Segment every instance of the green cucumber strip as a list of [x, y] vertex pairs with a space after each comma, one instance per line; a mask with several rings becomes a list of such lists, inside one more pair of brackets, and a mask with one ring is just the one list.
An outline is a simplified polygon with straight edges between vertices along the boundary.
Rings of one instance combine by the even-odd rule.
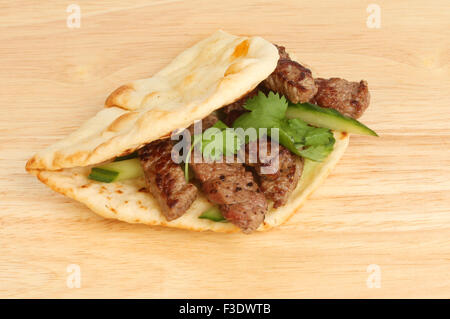
[[135, 152], [122, 156], [116, 157], [114, 161], [114, 162], [121, 161], [134, 158], [138, 157], [138, 153], [136, 150]]
[[372, 130], [360, 122], [352, 118], [343, 115], [334, 109], [324, 108], [308, 103], [300, 103], [298, 104], [292, 104], [287, 108], [286, 117], [290, 119], [298, 118], [313, 126], [322, 127], [338, 131], [362, 135], [378, 136], [376, 132]]
[[217, 222], [226, 222], [226, 220], [221, 213], [219, 208], [216, 206], [212, 206], [201, 214], [198, 218], [203, 219], [208, 219]]
[[116, 162], [109, 163], [92, 168], [89, 178], [98, 181], [108, 183], [122, 180], [135, 178], [139, 177], [143, 175], [143, 171], [140, 162], [139, 158], [134, 158], [132, 159], [124, 160]]
[[95, 167], [93, 168], [92, 168], [91, 172], [88, 177], [90, 179], [102, 182], [107, 183], [113, 182], [117, 177], [120, 174], [117, 172], [103, 169], [101, 168]]

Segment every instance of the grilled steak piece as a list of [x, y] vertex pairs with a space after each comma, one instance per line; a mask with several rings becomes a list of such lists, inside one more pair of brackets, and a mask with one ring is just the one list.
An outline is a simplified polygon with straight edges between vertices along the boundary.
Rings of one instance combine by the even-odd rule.
[[259, 90], [263, 91], [266, 95], [269, 91], [273, 91], [283, 95], [293, 103], [306, 102], [310, 100], [317, 92], [317, 88], [312, 77], [311, 71], [298, 63], [290, 59], [289, 54], [285, 51], [285, 47], [276, 45], [279, 53], [279, 60], [276, 68], [272, 74], [257, 87], [253, 90], [235, 102], [223, 107], [222, 111], [225, 115], [224, 121], [228, 126], [232, 126], [233, 122], [246, 111], [243, 107], [246, 100], [257, 95]]
[[314, 82], [311, 71], [294, 61], [288, 60], [279, 60], [278, 64], [274, 72], [264, 81], [264, 85], [269, 89], [282, 95], [283, 95], [293, 103], [306, 102], [310, 100], [317, 92], [317, 88]]
[[279, 177], [273, 180], [270, 176], [260, 175], [261, 189], [266, 197], [274, 201], [274, 209], [284, 205], [285, 205], [291, 193], [293, 192], [297, 185], [303, 170], [303, 158], [297, 157], [290, 152], [290, 151], [283, 147], [280, 151], [279, 158], [280, 166], [279, 173]]
[[225, 117], [223, 121], [225, 124], [231, 127], [234, 121], [241, 115], [247, 111], [243, 106], [246, 101], [250, 98], [255, 97], [258, 93], [258, 87], [256, 88], [245, 95], [238, 100], [230, 104], [225, 106], [221, 109]]
[[343, 114], [356, 119], [360, 117], [370, 104], [370, 95], [368, 89], [368, 85], [366, 81], [354, 82], [350, 82], [344, 79], [336, 78], [325, 79], [321, 78], [317, 78], [315, 82], [318, 87], [318, 91], [312, 100], [312, 102], [317, 104], [322, 107], [335, 109]]
[[317, 88], [312, 75], [311, 71], [297, 62], [291, 60], [284, 47], [276, 45], [278, 49], [280, 57], [276, 68], [273, 72], [263, 83], [266, 88], [283, 95], [293, 103], [306, 102], [310, 100], [317, 92]]
[[[259, 140], [251, 142], [246, 145], [245, 161], [247, 165], [254, 167], [255, 171], [259, 177], [260, 187], [266, 198], [273, 201], [275, 208], [285, 205], [290, 195], [297, 185], [303, 169], [303, 159], [293, 154], [287, 149], [281, 145], [278, 145], [278, 152], [272, 150], [273, 146], [275, 142], [270, 139], [263, 136]], [[264, 149], [268, 151], [259, 153]]]
[[161, 208], [163, 213], [168, 221], [173, 220], [183, 215], [191, 205], [196, 198], [197, 194], [197, 188], [192, 184], [186, 182], [183, 171], [179, 165], [172, 160], [171, 155], [173, 145], [170, 139], [165, 139], [152, 142], [148, 144], [138, 151], [139, 156], [145, 176], [147, 187], [150, 192], [155, 198]]
[[[206, 117], [207, 118], [202, 119], [202, 132], [211, 127], [218, 121], [218, 117], [213, 113], [212, 113]], [[187, 128], [187, 129], [193, 137], [194, 133], [194, 127], [195, 123], [193, 124]]]
[[225, 163], [211, 162], [195, 163], [192, 158], [191, 165], [196, 177], [202, 184], [202, 189], [210, 201], [219, 205], [221, 211], [224, 217], [231, 222], [242, 229], [243, 233], [249, 233], [257, 229], [264, 219], [265, 214], [268, 208], [266, 200], [255, 181], [251, 172], [246, 171], [243, 165], [239, 163]]

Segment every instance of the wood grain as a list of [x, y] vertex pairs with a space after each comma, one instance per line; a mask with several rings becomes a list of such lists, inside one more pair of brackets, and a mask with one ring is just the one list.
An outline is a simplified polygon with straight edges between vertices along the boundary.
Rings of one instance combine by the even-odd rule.
[[[287, 297], [450, 297], [450, 111], [450, 5], [448, 1], [377, 1], [381, 9], [381, 29], [371, 29], [366, 26], [368, 1], [244, 1], [110, 1], [81, 1], [81, 29], [69, 29], [66, 25], [68, 1], [30, 1], [0, 2], [0, 233], [0, 297]], [[198, 233], [110, 221], [96, 216], [82, 205], [53, 192], [24, 171], [25, 162], [32, 154], [71, 132], [100, 108], [109, 92], [127, 81], [149, 76], [166, 64], [180, 51], [220, 28], [235, 34], [258, 35], [285, 46], [320, 76], [339, 76], [352, 80], [367, 79], [372, 95], [372, 103], [362, 120], [380, 134], [380, 138], [352, 137], [347, 153], [324, 184], [289, 222], [275, 230], [251, 235], [234, 234]], [[68, 264], [81, 266], [82, 287], [71, 289], [66, 286]], [[370, 264], [380, 265], [381, 288], [367, 288], [367, 269]]]

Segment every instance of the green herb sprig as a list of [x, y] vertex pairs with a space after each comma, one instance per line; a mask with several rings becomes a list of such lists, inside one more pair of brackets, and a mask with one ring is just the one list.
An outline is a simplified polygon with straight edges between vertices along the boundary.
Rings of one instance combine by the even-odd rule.
[[270, 136], [271, 129], [277, 129], [279, 134], [279, 143], [295, 154], [315, 161], [323, 161], [332, 152], [335, 141], [333, 134], [330, 129], [314, 127], [299, 119], [287, 119], [285, 115], [288, 107], [288, 103], [285, 97], [271, 92], [266, 96], [263, 92], [259, 92], [258, 95], [246, 101], [244, 108], [250, 111], [242, 115], [233, 123], [233, 127], [246, 129], [251, 128], [255, 128], [260, 135], [259, 129], [264, 128], [268, 129], [267, 134]]

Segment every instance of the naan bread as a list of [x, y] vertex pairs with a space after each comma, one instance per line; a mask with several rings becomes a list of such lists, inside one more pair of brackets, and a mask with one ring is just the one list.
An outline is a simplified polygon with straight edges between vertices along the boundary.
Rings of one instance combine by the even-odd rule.
[[274, 45], [259, 37], [240, 37], [219, 31], [178, 55], [168, 66], [150, 78], [136, 81], [120, 87], [109, 96], [104, 108], [72, 134], [37, 154], [29, 160], [26, 166], [27, 170], [53, 170], [97, 164], [123, 154], [128, 153], [152, 141], [168, 135], [174, 130], [187, 127], [195, 121], [205, 117], [218, 108], [233, 102], [253, 89], [275, 69], [278, 59], [278, 51]]
[[[161, 225], [198, 231], [209, 230], [221, 232], [236, 232], [240, 229], [231, 223], [216, 222], [197, 217], [211, 205], [201, 193], [186, 213], [178, 219], [168, 222], [162, 214], [156, 201], [146, 190], [144, 178], [108, 183], [97, 182], [87, 178], [92, 166], [130, 152], [145, 144], [168, 135], [174, 130], [185, 127], [205, 117], [215, 110], [236, 100], [253, 89], [275, 69], [279, 56], [275, 46], [260, 37], [238, 37], [219, 31], [183, 52], [166, 67], [151, 78], [136, 81], [120, 87], [107, 98], [104, 108], [72, 134], [37, 154], [28, 161], [26, 169], [50, 188], [82, 203], [101, 216], [133, 223], [141, 223], [151, 225]], [[313, 191], [326, 177], [344, 153], [349, 141], [348, 134], [335, 132], [336, 142], [334, 150], [324, 162], [318, 163], [306, 160], [304, 171], [298, 185], [285, 206], [277, 209], [270, 208], [263, 223], [257, 230], [266, 230], [284, 222], [299, 209]]]
[[[160, 225], [197, 231], [209, 230], [219, 232], [239, 232], [239, 228], [231, 223], [217, 222], [198, 218], [201, 213], [212, 206], [201, 192], [187, 212], [179, 218], [169, 222], [160, 211], [159, 207], [155, 199], [146, 191], [144, 178], [110, 183], [103, 183], [94, 181], [87, 178], [90, 167], [65, 169], [61, 171], [37, 171], [37, 177], [55, 191], [59, 192], [84, 204], [96, 213], [106, 218], [116, 219], [130, 223], [141, 223], [149, 225]], [[299, 210], [309, 196], [325, 179], [345, 152], [349, 141], [349, 136], [345, 133], [335, 133], [336, 143], [333, 151], [328, 157], [326, 161], [320, 163], [306, 160], [304, 170], [297, 186], [291, 195], [286, 205], [276, 209], [270, 208], [263, 224], [256, 230], [264, 231], [283, 223]]]

